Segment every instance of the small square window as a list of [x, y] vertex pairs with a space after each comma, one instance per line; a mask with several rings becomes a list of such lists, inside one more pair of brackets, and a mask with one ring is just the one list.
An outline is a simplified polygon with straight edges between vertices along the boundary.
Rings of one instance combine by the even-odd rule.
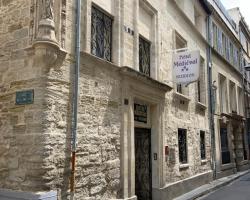
[[175, 49], [182, 49], [187, 47], [187, 42], [179, 33], [175, 31]]

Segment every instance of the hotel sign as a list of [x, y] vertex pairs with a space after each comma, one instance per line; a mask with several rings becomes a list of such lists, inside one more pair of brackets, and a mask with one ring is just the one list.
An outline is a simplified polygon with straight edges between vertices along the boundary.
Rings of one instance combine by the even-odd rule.
[[173, 81], [179, 84], [186, 84], [197, 81], [199, 77], [200, 59], [200, 53], [197, 49], [197, 51], [193, 51], [179, 52], [174, 54], [173, 57]]
[[147, 105], [135, 104], [134, 105], [134, 120], [138, 122], [147, 123]]

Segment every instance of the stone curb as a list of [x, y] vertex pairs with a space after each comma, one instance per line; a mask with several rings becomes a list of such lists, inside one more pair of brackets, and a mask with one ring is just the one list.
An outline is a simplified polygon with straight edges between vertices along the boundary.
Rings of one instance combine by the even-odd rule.
[[229, 184], [235, 180], [246, 174], [250, 172], [250, 170], [247, 170], [247, 171], [236, 173], [238, 174], [230, 175], [231, 176], [221, 178], [213, 181], [208, 184], [204, 185], [189, 192], [174, 199], [175, 200], [194, 200], [207, 194], [216, 190], [217, 190], [222, 187]]

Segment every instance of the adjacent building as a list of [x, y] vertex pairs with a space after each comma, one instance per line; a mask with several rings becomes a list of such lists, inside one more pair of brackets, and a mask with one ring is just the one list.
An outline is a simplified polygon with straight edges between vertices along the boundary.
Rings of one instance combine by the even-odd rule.
[[[249, 71], [250, 55], [250, 33], [249, 28], [244, 18], [240, 12], [239, 8], [234, 8], [229, 10], [229, 12], [233, 19], [236, 23], [237, 25], [238, 37], [242, 47], [241, 48], [241, 63], [243, 75], [244, 99], [246, 124], [248, 125], [246, 127], [248, 140], [248, 146], [250, 143], [249, 138], [249, 102], [250, 104], [249, 97], [249, 86], [250, 75]], [[249, 145], [248, 147], [248, 152], [249, 150]]]
[[[46, 0], [17, 0], [13, 1], [0, 1], [0, 154], [0, 197], [14, 199], [18, 197], [40, 199], [108, 199], [169, 200], [220, 177], [248, 168], [248, 153], [246, 133], [245, 97], [247, 91], [243, 82], [241, 58], [242, 48], [234, 22], [226, 15], [217, 1], [189, 0], [170, 0], [166, 1], [148, 0], [90, 0], [80, 1], [64, 0], [60, 1]], [[177, 52], [190, 52], [198, 50], [200, 55], [199, 79], [195, 82], [187, 84], [177, 84], [173, 78], [172, 59]]]
[[241, 44], [238, 35], [237, 24], [232, 18], [219, 1], [210, 1], [212, 12], [210, 25], [211, 43], [212, 49], [211, 47], [212, 82], [213, 94], [214, 103], [213, 101], [214, 127], [214, 137], [216, 150], [215, 155], [216, 165], [215, 169], [217, 177], [225, 176], [226, 174], [230, 174], [240, 170], [247, 169], [248, 167], [248, 157], [246, 141], [245, 119], [244, 96], [244, 89], [241, 62]]

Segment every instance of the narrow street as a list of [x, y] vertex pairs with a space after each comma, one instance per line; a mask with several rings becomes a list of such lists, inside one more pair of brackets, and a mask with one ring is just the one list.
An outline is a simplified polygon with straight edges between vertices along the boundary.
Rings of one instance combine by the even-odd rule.
[[226, 186], [225, 186], [218, 190], [214, 192], [209, 194], [204, 197], [199, 198], [199, 200], [249, 200], [250, 198], [250, 173], [248, 173], [237, 180]]

